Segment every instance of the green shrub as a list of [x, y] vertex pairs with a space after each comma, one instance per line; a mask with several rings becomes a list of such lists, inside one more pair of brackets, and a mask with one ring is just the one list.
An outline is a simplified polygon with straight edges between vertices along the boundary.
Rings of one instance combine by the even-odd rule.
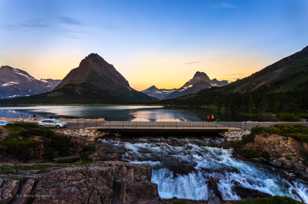
[[179, 200], [177, 201], [173, 201], [172, 204], [187, 204], [189, 202]]
[[73, 150], [73, 146], [70, 138], [63, 136], [53, 135], [53, 136], [45, 140], [45, 145], [44, 158], [48, 160], [52, 160], [54, 158], [58, 157], [62, 157], [67, 156], [71, 154]]
[[266, 127], [257, 127], [252, 129], [251, 134], [249, 137], [252, 137], [258, 134], [278, 134], [282, 136], [291, 137], [301, 142], [303, 142], [308, 143], [308, 127], [307, 127], [300, 125], [274, 125], [276, 126]]
[[94, 144], [91, 144], [87, 145], [82, 149], [80, 153], [80, 157], [81, 161], [86, 162], [91, 161], [90, 156], [90, 155], [94, 153], [96, 149], [96, 146]]
[[9, 137], [5, 139], [4, 139], [0, 144], [2, 147], [1, 149], [7, 154], [19, 159], [19, 160], [26, 161], [36, 157], [35, 154], [36, 152], [37, 142], [32, 140], [33, 139], [18, 137]]
[[237, 202], [237, 204], [300, 204], [300, 202], [296, 201], [286, 197], [280, 197], [274, 196], [276, 197], [263, 198], [257, 199], [253, 199], [245, 200]]
[[256, 158], [260, 158], [269, 159], [270, 157], [270, 155], [266, 152], [257, 151], [253, 149], [252, 149], [242, 148], [244, 149], [239, 149], [238, 151], [239, 153], [247, 158], [251, 158], [249, 159]]
[[19, 160], [26, 161], [38, 159], [51, 160], [56, 157], [68, 156], [72, 153], [73, 149], [73, 144], [70, 138], [64, 136], [58, 135], [48, 128], [38, 126], [37, 124], [31, 123], [17, 123], [6, 126], [10, 135], [5, 139], [0, 142], [0, 149], [2, 152]]
[[299, 121], [301, 119], [297, 114], [293, 113], [279, 113], [278, 112], [277, 117], [280, 121]]

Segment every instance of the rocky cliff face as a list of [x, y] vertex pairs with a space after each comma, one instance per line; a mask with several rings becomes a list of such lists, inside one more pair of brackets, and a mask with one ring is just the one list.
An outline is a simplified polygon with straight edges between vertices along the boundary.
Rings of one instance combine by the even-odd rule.
[[39, 204], [55, 204], [62, 203], [81, 204], [85, 203], [102, 204], [110, 203], [115, 204], [133, 204], [138, 203], [143, 204], [154, 203], [158, 203], [158, 196], [156, 186], [150, 182], [151, 170], [146, 167], [129, 165], [121, 162], [115, 162], [93, 165], [86, 167], [74, 167], [55, 170], [33, 176], [25, 176], [14, 178], [0, 178], [0, 203], [17, 203], [24, 204], [28, 203]]
[[287, 171], [288, 172], [292, 172], [307, 180], [308, 178], [308, 164], [307, 160], [308, 150], [308, 143], [302, 143], [294, 139], [294, 138], [282, 136], [278, 134], [257, 134], [254, 138], [254, 140], [248, 143], [241, 147], [240, 154], [251, 159], [259, 161], [264, 161], [274, 166]]
[[54, 89], [60, 82], [59, 80], [54, 80], [50, 79], [44, 80], [40, 80], [36, 79], [32, 76], [26, 72], [20, 69], [15, 68], [8, 66], [2, 66], [0, 69], [0, 98], [12, 98], [24, 96], [29, 96], [43, 93], [48, 92]]
[[208, 75], [206, 73], [197, 71], [194, 75], [192, 79], [191, 79], [178, 89], [159, 89], [155, 86], [152, 86], [142, 92], [152, 97], [162, 100], [167, 99], [171, 99], [196, 93], [202, 90], [209, 89], [213, 87], [219, 87], [227, 85], [229, 83], [226, 81], [220, 81], [216, 79], [210, 79]]

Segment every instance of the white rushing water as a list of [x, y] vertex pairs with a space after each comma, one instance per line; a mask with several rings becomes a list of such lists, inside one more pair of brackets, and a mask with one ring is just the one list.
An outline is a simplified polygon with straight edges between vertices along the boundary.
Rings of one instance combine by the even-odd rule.
[[[232, 150], [205, 146], [188, 143], [180, 146], [174, 146], [164, 143], [144, 143], [140, 142], [136, 143], [105, 141], [114, 145], [125, 148], [131, 156], [124, 158], [134, 163], [153, 165], [152, 178], [152, 182], [157, 184], [160, 197], [167, 199], [173, 198], [197, 200], [207, 200], [208, 196], [208, 187], [207, 183], [210, 178], [214, 178], [217, 182], [218, 189], [224, 200], [238, 200], [242, 198], [234, 191], [234, 186], [240, 186], [246, 189], [256, 190], [270, 195], [283, 196], [289, 197], [301, 201], [308, 204], [308, 185], [300, 180], [289, 181], [276, 173], [261, 167], [258, 167], [251, 163], [239, 160], [232, 156]], [[181, 168], [181, 162], [190, 163], [193, 167], [193, 171], [180, 175], [174, 173], [165, 166], [163, 161], [167, 158], [179, 162], [179, 168]]]
[[208, 196], [208, 191], [205, 178], [201, 172], [194, 173], [190, 173], [186, 175], [180, 176], [175, 177], [173, 173], [166, 169], [159, 169], [153, 171], [152, 178], [153, 183], [157, 184], [159, 192], [160, 197], [166, 199], [177, 198], [181, 199], [202, 200], [207, 200]]

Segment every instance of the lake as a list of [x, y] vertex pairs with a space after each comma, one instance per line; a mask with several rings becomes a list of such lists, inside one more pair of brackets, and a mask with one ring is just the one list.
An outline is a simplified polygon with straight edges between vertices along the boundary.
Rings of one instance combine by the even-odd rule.
[[34, 115], [44, 117], [55, 117], [59, 116], [64, 117], [73, 117], [96, 118], [104, 118], [111, 121], [201, 121], [206, 119], [206, 114], [202, 117], [200, 113], [186, 109], [164, 108], [163, 106], [125, 105], [54, 105], [50, 106], [34, 106], [12, 107], [0, 107], [0, 116], [5, 117], [31, 117]]

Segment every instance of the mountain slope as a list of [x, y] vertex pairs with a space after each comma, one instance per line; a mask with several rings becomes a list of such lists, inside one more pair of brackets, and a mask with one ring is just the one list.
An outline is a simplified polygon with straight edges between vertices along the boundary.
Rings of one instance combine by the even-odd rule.
[[48, 92], [52, 90], [58, 85], [59, 81], [60, 80], [50, 80], [52, 79], [44, 80], [40, 80], [36, 79], [32, 76], [26, 72], [20, 69], [15, 68], [8, 66], [4, 66], [0, 67], [0, 98], [12, 98], [24, 96], [34, 95], [43, 93]]
[[194, 75], [192, 79], [191, 79], [178, 89], [159, 89], [155, 86], [152, 86], [142, 92], [152, 97], [162, 100], [167, 99], [171, 99], [196, 93], [202, 90], [208, 89], [214, 87], [219, 87], [227, 85], [229, 83], [226, 81], [220, 81], [215, 79], [211, 80], [206, 73], [197, 71]]
[[305, 47], [304, 49], [275, 63], [248, 77], [244, 79], [231, 84], [225, 90], [235, 93], [245, 93], [254, 92], [263, 89], [269, 89], [270, 92], [277, 92], [275, 93], [283, 92], [287, 92], [291, 91], [300, 90], [307, 88], [308, 74], [308, 47]]
[[80, 62], [79, 66], [71, 71], [53, 91], [45, 94], [24, 98], [18, 101], [13, 101], [17, 103], [57, 103], [61, 104], [74, 103], [143, 103], [152, 101], [154, 99], [142, 93], [137, 91], [130, 87], [128, 81], [110, 64], [97, 54], [90, 54]]
[[153, 86], [150, 87], [142, 91], [144, 93], [151, 97], [156, 98], [160, 100], [167, 99], [170, 94], [178, 90], [176, 89], [160, 89], [153, 85]]
[[308, 110], [308, 100], [307, 96], [308, 90], [308, 46], [302, 50], [273, 64], [254, 74], [248, 77], [230, 84], [224, 87], [206, 90], [192, 96], [182, 97], [172, 101], [167, 101], [167, 103], [187, 104], [206, 105], [214, 105], [222, 107], [229, 107], [240, 110], [245, 111], [283, 111], [304, 110]]

